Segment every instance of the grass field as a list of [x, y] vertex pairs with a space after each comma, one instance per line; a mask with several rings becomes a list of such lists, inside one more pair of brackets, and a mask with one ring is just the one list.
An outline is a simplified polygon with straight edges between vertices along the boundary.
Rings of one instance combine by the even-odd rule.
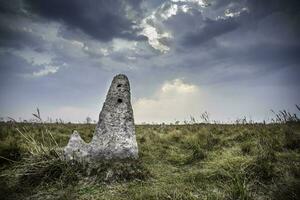
[[95, 126], [91, 124], [72, 124], [14, 123], [0, 123], [0, 199], [81, 199], [188, 199], [244, 199], [300, 199], [300, 123], [254, 124], [240, 124], [230, 125], [208, 124], [164, 125], [136, 125], [136, 132], [139, 149], [139, 161], [130, 160], [109, 162], [104, 161], [96, 166], [85, 166], [80, 163], [66, 163], [59, 158], [60, 148], [66, 144], [73, 129], [78, 130], [85, 141], [89, 141], [92, 136]]

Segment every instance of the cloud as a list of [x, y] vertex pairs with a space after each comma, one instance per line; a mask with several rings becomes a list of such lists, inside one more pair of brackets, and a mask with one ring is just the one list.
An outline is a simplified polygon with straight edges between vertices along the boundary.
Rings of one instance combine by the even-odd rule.
[[12, 51], [13, 54], [22, 58], [26, 60], [26, 61], [34, 66], [39, 65], [43, 65], [51, 63], [54, 58], [54, 56], [50, 54], [48, 53], [50, 52], [38, 52], [29, 48], [23, 48], [25, 49], [16, 50]]
[[0, 4], [0, 13], [11, 14], [20, 14], [22, 6], [22, 0], [12, 0], [8, 1], [1, 1]]
[[176, 4], [172, 4], [164, 3], [150, 14], [150, 15], [144, 18], [139, 26], [140, 26], [141, 30], [140, 34], [145, 36], [148, 40], [149, 45], [156, 50], [160, 51], [161, 53], [165, 53], [169, 51], [170, 49], [165, 43], [166, 41], [172, 37], [171, 34], [162, 27], [162, 22], [167, 19], [174, 15], [176, 15], [178, 9]]
[[241, 15], [241, 13], [246, 12], [250, 11], [249, 10], [249, 9], [245, 7], [240, 10], [238, 11], [230, 11], [229, 9], [225, 10], [225, 11], [224, 15], [228, 18], [237, 17]]
[[149, 45], [162, 53], [170, 52], [171, 48], [187, 48], [200, 45], [216, 38], [222, 35], [237, 29], [240, 25], [238, 18], [249, 11], [247, 7], [245, 7], [244, 3], [232, 3], [228, 2], [219, 9], [221, 11], [214, 11], [213, 9], [217, 3], [213, 1], [212, 5], [203, 0], [174, 0], [170, 1], [167, 1], [163, 3], [158, 7], [148, 16], [143, 19], [140, 25], [141, 30], [142, 28], [141, 35], [147, 36]]
[[201, 7], [205, 7], [209, 5], [208, 4], [206, 0], [172, 0], [170, 1], [174, 2], [178, 3], [176, 2], [185, 3], [191, 3], [196, 4]]
[[85, 1], [79, 0], [53, 0], [49, 1], [31, 0], [24, 0], [27, 6], [26, 9], [47, 19], [61, 22], [72, 31], [80, 30], [93, 38], [103, 41], [109, 41], [116, 37], [130, 39], [138, 39], [135, 28], [134, 29], [135, 23], [134, 18], [138, 13], [140, 1], [138, 0], [116, 0], [112, 1], [102, 0], [89, 0]]
[[29, 28], [26, 27], [28, 27], [26, 23], [18, 21], [19, 17], [15, 16], [7, 15], [2, 15], [0, 12], [0, 48], [22, 49], [26, 47], [30, 47], [36, 49], [43, 48], [43, 41], [42, 37], [37, 35]]
[[38, 71], [32, 73], [32, 76], [35, 77], [40, 77], [45, 76], [51, 74], [55, 74], [59, 69], [59, 67], [55, 66], [47, 65], [42, 69], [41, 69]]
[[174, 79], [174, 80], [166, 82], [160, 86], [159, 90], [155, 93], [153, 97], [147, 98], [141, 98], [136, 100], [133, 105], [135, 116], [137, 123], [146, 122], [173, 122], [176, 120], [183, 120], [188, 118], [199, 113], [199, 109], [201, 109], [201, 91], [199, 87], [195, 85], [186, 82], [182, 79]]
[[[1, 97], [7, 104], [1, 108], [20, 110], [36, 106], [32, 99], [38, 99], [45, 107], [54, 104], [57, 108], [77, 100], [77, 107], [91, 105], [91, 101], [83, 98], [98, 99], [98, 94], [104, 97], [111, 77], [118, 73], [126, 73], [132, 82], [134, 102], [138, 102], [137, 121], [170, 121], [187, 119], [191, 114], [205, 110], [211, 111], [222, 119], [225, 114], [238, 116], [249, 111], [259, 113], [277, 99], [280, 99], [271, 107], [298, 103], [299, 77], [300, 72], [298, 55], [300, 50], [299, 0], [292, 0], [287, 3], [281, 0], [239, 0], [149, 0], [145, 1], [135, 0], [118, 0], [114, 1], [94, 0], [53, 0], [49, 1], [27, 0], [0, 1], [0, 81]], [[277, 91], [273, 96], [256, 93], [260, 88], [262, 92]], [[235, 91], [228, 90], [240, 85], [238, 95], [231, 99]], [[286, 96], [281, 94], [284, 87], [291, 88]], [[254, 103], [244, 110], [243, 102], [250, 102]], [[217, 92], [207, 88], [220, 86]], [[284, 104], [282, 96], [289, 100]], [[252, 85], [255, 89], [247, 90]], [[236, 112], [230, 112], [234, 107]], [[22, 93], [23, 99], [18, 98]], [[186, 77], [178, 80], [177, 77]], [[216, 104], [221, 105], [216, 109]], [[213, 93], [218, 95], [207, 95]], [[83, 95], [83, 91], [88, 93]]]
[[169, 96], [167, 95], [178, 94], [189, 94], [197, 92], [198, 88], [197, 86], [190, 84], [184, 83], [182, 79], [174, 79], [174, 80], [170, 82], [166, 82], [161, 88], [161, 94], [165, 95]]
[[189, 46], [197, 46], [205, 42], [207, 42], [221, 35], [229, 32], [234, 30], [238, 27], [238, 23], [234, 20], [230, 19], [225, 19], [213, 20], [207, 19], [203, 21], [203, 24], [201, 28], [195, 30], [188, 33], [183, 37], [182, 42], [184, 45]]
[[159, 33], [156, 27], [152, 26], [147, 23], [147, 19], [145, 19], [145, 21], [141, 24], [141, 28], [144, 29], [141, 31], [141, 35], [147, 36], [149, 44], [155, 49], [161, 51], [159, 52], [165, 53], [169, 51], [171, 49], [166, 45], [164, 45], [161, 41], [165, 39], [167, 39], [171, 37], [169, 33], [165, 32], [163, 33]]

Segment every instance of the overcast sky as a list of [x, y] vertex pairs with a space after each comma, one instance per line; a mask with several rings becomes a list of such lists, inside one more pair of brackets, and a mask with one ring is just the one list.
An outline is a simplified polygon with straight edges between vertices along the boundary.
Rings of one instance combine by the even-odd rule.
[[271, 109], [276, 111], [286, 109], [292, 112], [296, 112], [295, 104], [300, 104], [300, 0], [143, 0], [12, 0], [0, 0], [0, 116], [26, 119], [30, 119], [38, 106], [43, 118], [52, 117], [74, 122], [83, 121], [88, 116], [97, 121], [109, 85], [114, 75], [123, 73], [128, 76], [131, 84], [132, 102], [136, 122], [171, 122], [187, 120], [192, 116], [199, 120], [202, 112], [207, 111], [212, 119], [227, 122], [244, 117], [257, 121], [268, 120], [273, 117]]

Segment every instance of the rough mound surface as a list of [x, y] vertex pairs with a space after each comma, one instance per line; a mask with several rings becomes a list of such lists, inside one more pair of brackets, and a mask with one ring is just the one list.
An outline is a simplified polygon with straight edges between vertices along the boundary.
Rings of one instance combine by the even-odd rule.
[[64, 153], [65, 159], [83, 161], [81, 160], [95, 161], [103, 159], [113, 159], [136, 158], [138, 157], [138, 150], [135, 133], [133, 113], [131, 102], [130, 87], [128, 78], [124, 75], [121, 74], [114, 77], [105, 100], [104, 104], [99, 116], [99, 120], [91, 142], [86, 144], [81, 138], [78, 132], [74, 131], [70, 139], [68, 144], [64, 149]]

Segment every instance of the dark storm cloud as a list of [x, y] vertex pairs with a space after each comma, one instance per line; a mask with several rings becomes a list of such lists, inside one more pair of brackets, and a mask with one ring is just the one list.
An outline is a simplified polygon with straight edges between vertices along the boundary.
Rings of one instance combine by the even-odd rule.
[[[190, 31], [181, 36], [182, 38], [180, 43], [184, 48], [188, 48], [192, 46], [198, 46], [213, 39], [241, 28], [254, 30], [256, 25], [266, 18], [273, 15], [279, 14], [286, 15], [289, 19], [289, 29], [299, 35], [300, 33], [300, 25], [299, 27], [300, 19], [300, 1], [296, 0], [285, 1], [277, 0], [270, 0], [262, 1], [258, 0], [238, 1], [228, 0], [224, 1], [218, 0], [216, 1], [211, 1], [206, 11], [196, 15], [192, 12], [180, 14], [181, 15], [191, 15], [190, 18], [195, 18], [192, 20], [188, 20], [192, 23], [188, 23]], [[224, 13], [225, 10], [235, 13], [240, 12], [240, 13], [233, 17], [215, 18], [220, 14]], [[174, 30], [175, 34], [178, 32], [182, 32], [182, 28], [178, 28], [178, 30]], [[274, 17], [273, 26], [277, 25], [277, 21]], [[198, 23], [193, 23], [194, 19], [198, 18]], [[179, 23], [176, 27], [181, 27], [183, 23]], [[248, 9], [243, 11], [243, 8]], [[187, 26], [186, 24], [182, 26]]]
[[0, 47], [5, 48], [9, 48], [20, 49], [26, 47], [30, 47], [34, 49], [41, 50], [43, 45], [43, 39], [39, 36], [35, 35], [29, 31], [24, 30], [20, 27], [13, 26], [9, 23], [11, 22], [3, 22], [3, 20], [0, 20]]
[[[173, 37], [173, 46], [176, 50], [166, 63], [166, 66], [170, 66], [174, 70], [189, 77], [193, 77], [203, 85], [216, 84], [232, 84], [240, 82], [251, 82], [257, 85], [262, 84], [266, 84], [271, 81], [270, 77], [275, 76], [282, 77], [279, 83], [292, 85], [296, 86], [300, 84], [300, 80], [294, 77], [299, 76], [300, 72], [299, 64], [300, 60], [298, 55], [300, 50], [299, 33], [299, 18], [300, 14], [298, 1], [291, 1], [287, 2], [273, 0], [275, 1], [215, 1], [201, 13], [195, 9], [191, 9], [187, 12], [178, 11], [177, 15], [170, 18], [164, 23], [168, 29], [172, 31]], [[231, 15], [223, 15], [227, 9]]]
[[31, 29], [30, 24], [31, 22], [25, 21], [27, 20], [32, 21], [23, 9], [23, 5], [22, 0], [13, 0], [9, 1], [1, 0], [0, 3], [0, 47], [8, 49], [21, 49], [25, 47], [29, 47], [34, 49], [41, 50], [44, 42], [41, 36], [36, 35]]
[[0, 13], [7, 14], [20, 14], [22, 5], [22, 0], [8, 0], [10, 1], [4, 0], [0, 0]]
[[182, 43], [186, 45], [187, 46], [197, 46], [214, 38], [219, 36], [220, 35], [227, 33], [234, 30], [239, 27], [239, 25], [236, 21], [235, 19], [228, 19], [214, 20], [208, 19], [204, 19], [202, 27], [198, 30], [196, 30], [186, 34], [182, 40]]
[[262, 17], [266, 16], [275, 12], [285, 12], [291, 15], [299, 15], [300, 1], [296, 0], [289, 0], [285, 1], [279, 0], [263, 0], [265, 1], [257, 0], [248, 0], [247, 3], [247, 5], [251, 11], [254, 16], [258, 17]]
[[25, 0], [28, 10], [41, 16], [55, 21], [62, 22], [72, 31], [79, 29], [94, 38], [103, 41], [109, 41], [116, 37], [131, 39], [138, 39], [136, 31], [133, 27], [135, 23], [127, 14], [135, 16], [139, 14], [139, 10], [140, 0], [116, 0], [112, 1], [102, 0], [88, 0], [84, 1], [80, 0], [53, 0], [49, 1], [31, 0]]
[[[172, 31], [174, 38], [173, 44], [175, 43], [174, 47], [178, 50], [189, 51], [190, 48], [197, 47], [213, 40], [218, 37], [228, 33], [234, 31], [240, 27], [244, 19], [239, 17], [224, 17], [224, 12], [229, 3], [227, 0], [227, 4], [222, 3], [221, 5], [218, 4], [219, 0], [212, 5], [207, 7], [202, 11], [194, 7], [190, 7], [188, 11], [186, 12], [179, 10], [176, 15], [171, 17], [164, 22], [164, 24], [168, 29]], [[245, 16], [245, 11], [241, 11], [242, 8], [239, 8], [239, 16]], [[218, 10], [213, 10], [217, 7]]]

